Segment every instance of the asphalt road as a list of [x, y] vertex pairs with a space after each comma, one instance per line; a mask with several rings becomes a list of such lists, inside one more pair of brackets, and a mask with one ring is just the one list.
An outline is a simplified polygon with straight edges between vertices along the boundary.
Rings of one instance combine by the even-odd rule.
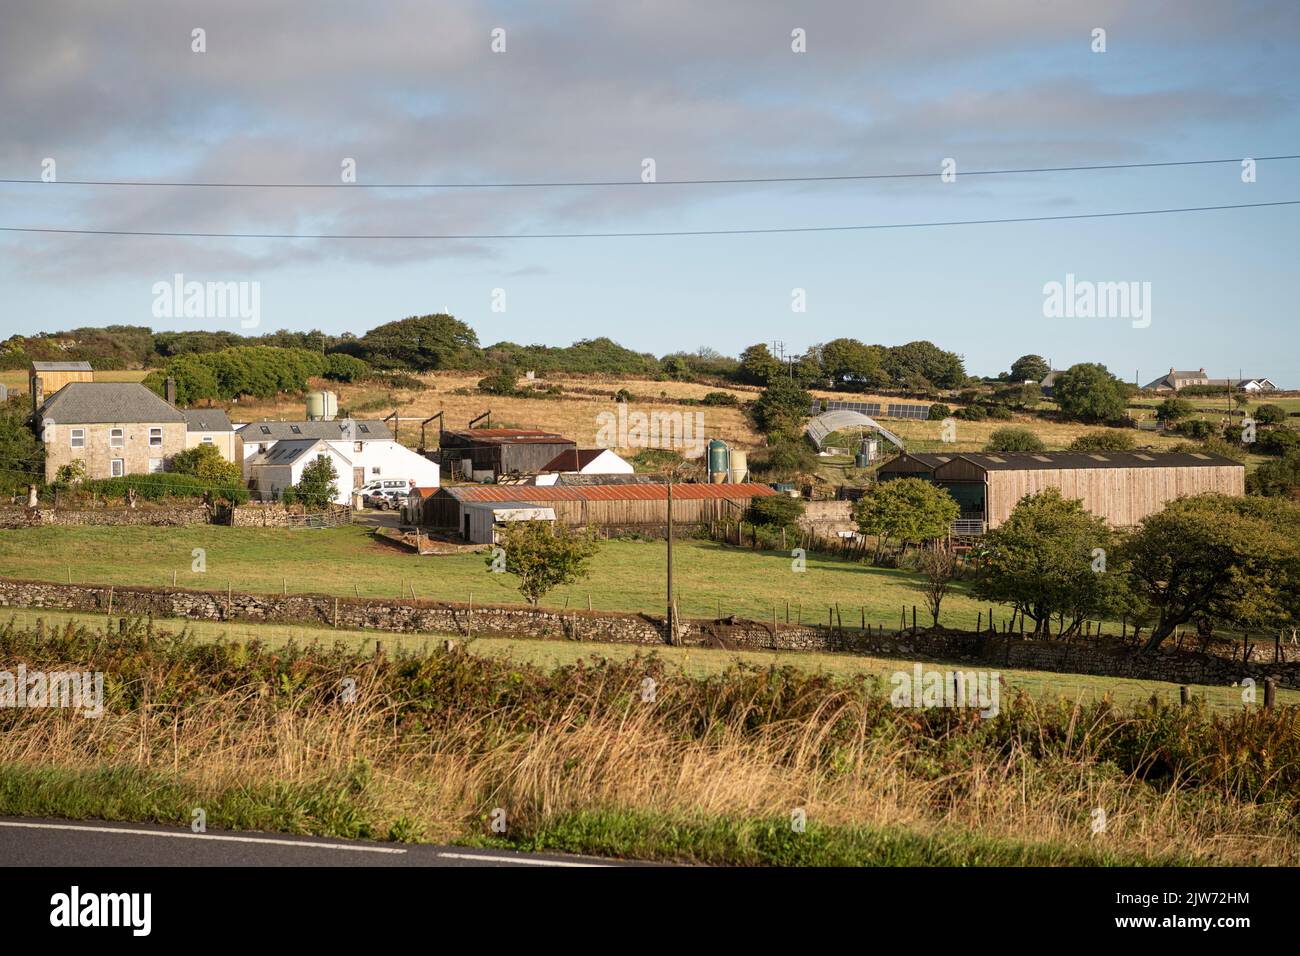
[[298, 867], [598, 867], [636, 864], [572, 856], [520, 853], [487, 849], [384, 843], [266, 833], [209, 830], [199, 835], [187, 829], [152, 825], [16, 818], [0, 818], [0, 866], [83, 867], [106, 866], [149, 867], [165, 866]]

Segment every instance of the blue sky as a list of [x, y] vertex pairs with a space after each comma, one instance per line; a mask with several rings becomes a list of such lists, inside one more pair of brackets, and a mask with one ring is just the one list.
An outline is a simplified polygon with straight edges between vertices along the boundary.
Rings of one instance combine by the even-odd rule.
[[[758, 228], [1038, 216], [1300, 199], [1300, 160], [1260, 163], [1257, 183], [1242, 184], [1238, 165], [962, 178], [963, 169], [1170, 161], [1300, 153], [1300, 4], [1288, 3], [766, 3], [664, 2], [652, 4], [286, 4], [133, 4], [123, 12], [56, 2], [0, 12], [0, 178], [38, 178], [43, 157], [55, 158], [60, 178], [334, 182], [343, 156], [357, 159], [360, 182], [637, 180], [642, 157], [654, 157], [660, 179], [931, 171], [931, 179], [845, 183], [439, 191], [207, 189], [0, 185], [0, 225], [183, 231], [532, 233]], [[561, 344], [602, 334], [655, 354], [707, 345], [731, 354], [756, 341], [782, 340], [794, 352], [841, 335], [892, 345], [923, 337], [963, 354], [972, 373], [994, 374], [1026, 351], [1049, 356], [1057, 366], [1100, 360], [1123, 378], [1149, 380], [1172, 366], [1263, 376], [1300, 387], [1295, 306], [1300, 285], [1300, 206], [1163, 216], [883, 231], [756, 236], [482, 241], [262, 241], [0, 234], [0, 335], [119, 323], [240, 330], [238, 319], [158, 322], [150, 313], [153, 283], [172, 278], [261, 282], [262, 327], [361, 332], [386, 320], [446, 309], [472, 325], [482, 339]], [[1070, 274], [1082, 280], [1150, 282], [1152, 321], [1043, 318], [1043, 286]], [[957, 159], [957, 183], [938, 181], [943, 157]], [[807, 30], [807, 53], [790, 52], [790, 30]], [[207, 30], [207, 52], [190, 52], [192, 28]], [[506, 29], [506, 53], [490, 52], [492, 28]], [[791, 312], [791, 289], [806, 289], [807, 312]], [[1106, 53], [1091, 52], [1093, 28], [1106, 29]], [[506, 290], [506, 312], [490, 309], [496, 288]]]

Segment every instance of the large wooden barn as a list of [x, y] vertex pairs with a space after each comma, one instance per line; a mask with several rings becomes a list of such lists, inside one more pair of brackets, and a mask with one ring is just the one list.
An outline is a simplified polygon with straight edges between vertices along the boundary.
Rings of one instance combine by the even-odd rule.
[[1245, 466], [1222, 456], [1200, 452], [1175, 453], [1138, 451], [1122, 452], [1094, 452], [994, 453], [956, 452], [948, 454], [903, 453], [881, 466], [877, 478], [882, 481], [918, 476], [946, 488], [961, 507], [960, 533], [977, 533], [1000, 526], [1021, 498], [1055, 486], [1065, 497], [1081, 500], [1086, 509], [1116, 527], [1131, 527], [1178, 497], [1209, 493], [1244, 495]]
[[535, 429], [474, 428], [463, 430], [448, 430], [441, 434], [441, 464], [444, 478], [466, 477], [476, 480], [495, 480], [501, 476], [536, 473], [562, 453], [576, 449], [575, 442], [556, 433]]
[[[445, 486], [423, 501], [420, 510], [423, 525], [435, 530], [456, 531], [468, 538], [473, 506], [488, 502], [501, 502], [553, 509], [556, 520], [572, 526], [594, 525], [606, 529], [638, 529], [657, 535], [667, 524], [667, 484], [627, 484], [599, 485], [467, 485]], [[673, 518], [675, 524], [704, 524], [719, 520], [741, 518], [753, 498], [777, 494], [770, 486], [752, 483], [717, 484], [685, 483], [673, 485]]]

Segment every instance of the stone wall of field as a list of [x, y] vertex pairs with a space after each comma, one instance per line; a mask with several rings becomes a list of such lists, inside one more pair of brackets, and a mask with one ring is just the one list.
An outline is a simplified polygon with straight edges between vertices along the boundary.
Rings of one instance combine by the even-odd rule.
[[[406, 633], [519, 636], [659, 646], [665, 643], [664, 619], [650, 615], [414, 600], [362, 599], [321, 595], [274, 595], [131, 587], [79, 585], [0, 579], [0, 607], [45, 608], [127, 617], [146, 616], [218, 621], [235, 620]], [[791, 625], [729, 618], [715, 621], [695, 619], [681, 622], [682, 644], [729, 649], [828, 651], [968, 663], [992, 670], [1013, 668], [1167, 681], [1182, 684], [1234, 684], [1249, 676], [1258, 682], [1273, 676], [1281, 687], [1300, 688], [1300, 653], [1286, 645], [1280, 663], [1256, 648], [1249, 661], [1227, 642], [1205, 653], [1168, 648], [1147, 656], [1115, 638], [1077, 638], [1071, 641], [1027, 640], [1015, 634], [974, 633], [943, 630], [891, 632], [821, 625]]]
[[181, 526], [210, 523], [212, 513], [204, 506], [156, 506], [143, 504], [137, 508], [113, 507], [82, 509], [9, 507], [0, 509], [0, 529], [14, 529], [44, 526], [118, 526], [133, 525], [156, 526]]

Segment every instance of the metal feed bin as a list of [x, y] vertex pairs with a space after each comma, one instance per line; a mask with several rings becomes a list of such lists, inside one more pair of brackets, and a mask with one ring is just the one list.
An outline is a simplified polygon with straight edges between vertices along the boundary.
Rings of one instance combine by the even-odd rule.
[[726, 443], [718, 439], [712, 439], [708, 445], [708, 471], [710, 483], [726, 483], [730, 467], [730, 451]]

